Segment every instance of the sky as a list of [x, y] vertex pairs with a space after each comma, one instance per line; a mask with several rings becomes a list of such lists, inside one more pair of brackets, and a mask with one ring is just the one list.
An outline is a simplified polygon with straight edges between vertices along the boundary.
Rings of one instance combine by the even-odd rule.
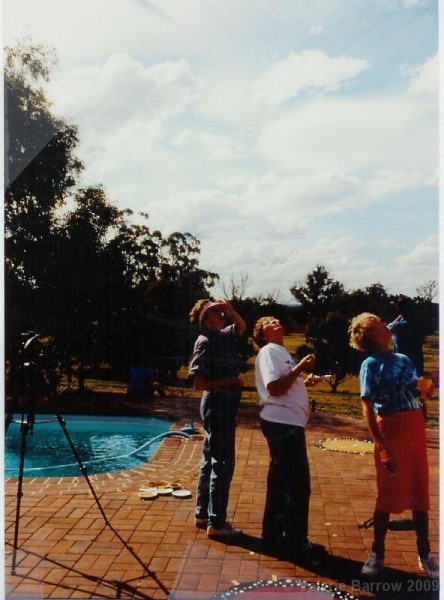
[[438, 0], [3, 0], [3, 42], [11, 46], [25, 38], [54, 48], [60, 61], [45, 89], [56, 114], [78, 126], [80, 142], [76, 153], [85, 165], [81, 186], [102, 184], [110, 201], [120, 207], [149, 213], [148, 226], [167, 235], [175, 231], [191, 233], [201, 241], [200, 267], [219, 273], [221, 283], [212, 293], [217, 297], [247, 275], [247, 296], [274, 296], [282, 302], [291, 301], [290, 287], [301, 282], [320, 264], [349, 291], [380, 283], [388, 293], [415, 296], [419, 287], [438, 278], [439, 233], [438, 94]]

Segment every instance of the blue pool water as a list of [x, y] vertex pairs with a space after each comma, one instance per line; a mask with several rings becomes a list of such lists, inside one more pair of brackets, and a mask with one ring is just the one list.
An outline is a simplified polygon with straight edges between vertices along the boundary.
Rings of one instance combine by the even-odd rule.
[[[82, 462], [86, 467], [88, 474], [118, 471], [136, 467], [145, 462], [152, 457], [162, 440], [156, 441], [134, 453], [151, 439], [170, 430], [172, 422], [154, 418], [124, 417], [72, 416], [64, 416], [67, 430]], [[58, 421], [47, 415], [36, 415], [36, 422], [31, 433], [27, 433], [24, 469], [24, 477], [54, 477], [82, 475], [79, 465]], [[21, 425], [13, 422], [9, 426], [5, 436], [5, 476], [17, 477], [19, 473], [21, 438]], [[22, 416], [15, 415], [15, 420], [20, 421]]]

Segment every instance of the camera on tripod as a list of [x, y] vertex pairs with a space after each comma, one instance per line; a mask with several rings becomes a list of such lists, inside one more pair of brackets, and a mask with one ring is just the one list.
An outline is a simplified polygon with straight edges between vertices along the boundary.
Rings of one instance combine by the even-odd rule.
[[42, 335], [32, 331], [21, 333], [20, 344], [10, 368], [7, 379], [7, 394], [17, 401], [28, 402], [32, 403], [39, 398], [55, 399], [60, 380], [60, 363], [59, 354], [53, 337]]

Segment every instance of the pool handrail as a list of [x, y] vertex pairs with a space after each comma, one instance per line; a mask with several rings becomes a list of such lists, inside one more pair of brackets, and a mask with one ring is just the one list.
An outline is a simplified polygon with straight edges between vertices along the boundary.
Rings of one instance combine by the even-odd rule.
[[187, 439], [193, 439], [193, 436], [186, 433], [182, 431], [171, 430], [158, 435], [150, 440], [149, 440], [144, 444], [138, 448], [128, 453], [114, 458], [122, 458], [129, 457], [136, 454], [149, 445], [166, 437], [177, 435], [181, 437], [185, 437]]

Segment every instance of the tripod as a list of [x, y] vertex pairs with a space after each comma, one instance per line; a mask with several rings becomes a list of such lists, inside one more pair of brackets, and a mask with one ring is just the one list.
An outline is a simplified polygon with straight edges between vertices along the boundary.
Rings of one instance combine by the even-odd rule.
[[37, 360], [46, 358], [39, 334], [33, 334], [23, 345], [22, 353], [23, 359], [17, 371], [16, 392], [21, 395], [23, 407], [28, 409], [23, 412], [20, 419], [15, 419], [12, 412], [6, 413], [5, 426], [5, 433], [11, 424], [16, 424], [20, 425], [21, 438], [19, 468], [12, 561], [11, 575], [16, 575], [16, 569], [21, 503], [23, 495], [23, 483], [26, 448], [28, 434], [32, 435], [36, 424], [58, 422], [101, 513], [106, 523], [109, 523], [89, 478], [86, 468], [83, 464], [66, 426], [64, 418], [57, 411], [54, 418], [35, 421], [35, 402], [42, 389], [46, 392], [50, 405], [54, 406], [61, 393], [57, 388], [59, 378], [54, 368], [49, 368], [45, 361]]
[[101, 513], [106, 523], [110, 524], [106, 516], [89, 478], [86, 467], [83, 464], [67, 429], [65, 420], [61, 415], [57, 413], [54, 419], [49, 419], [36, 421], [33, 413], [29, 412], [26, 418], [23, 413], [20, 420], [15, 420], [11, 414], [8, 414], [6, 418], [6, 429], [12, 423], [20, 424], [21, 437], [20, 456], [16, 506], [13, 548], [11, 574], [16, 575], [16, 559], [18, 547], [19, 524], [20, 520], [21, 500], [23, 496], [23, 479], [27, 437], [29, 433], [33, 434], [34, 425], [43, 423], [58, 422], [61, 427], [66, 439], [92, 494]]
[[54, 409], [55, 418], [36, 421], [35, 416], [35, 409], [36, 399], [44, 395], [48, 398], [51, 409], [56, 407], [56, 402], [64, 390], [58, 390], [60, 380], [59, 371], [60, 365], [52, 343], [52, 338], [43, 338], [38, 334], [31, 332], [22, 335], [27, 339], [22, 345], [18, 363], [15, 367], [12, 384], [13, 396], [16, 402], [21, 399], [22, 403], [21, 420], [14, 419], [13, 410], [7, 411], [5, 419], [5, 431], [12, 424], [19, 424], [21, 432], [20, 456], [14, 534], [11, 575], [16, 575], [17, 557], [19, 529], [24, 470], [27, 436], [33, 433], [35, 424], [54, 422], [58, 422], [90, 490], [105, 523], [138, 563], [149, 577], [153, 579], [165, 593], [169, 595], [169, 591], [156, 576], [139, 557], [134, 550], [113, 526], [103, 510], [98, 497], [87, 474], [87, 470], [81, 459], [66, 427], [66, 422], [58, 411]]

